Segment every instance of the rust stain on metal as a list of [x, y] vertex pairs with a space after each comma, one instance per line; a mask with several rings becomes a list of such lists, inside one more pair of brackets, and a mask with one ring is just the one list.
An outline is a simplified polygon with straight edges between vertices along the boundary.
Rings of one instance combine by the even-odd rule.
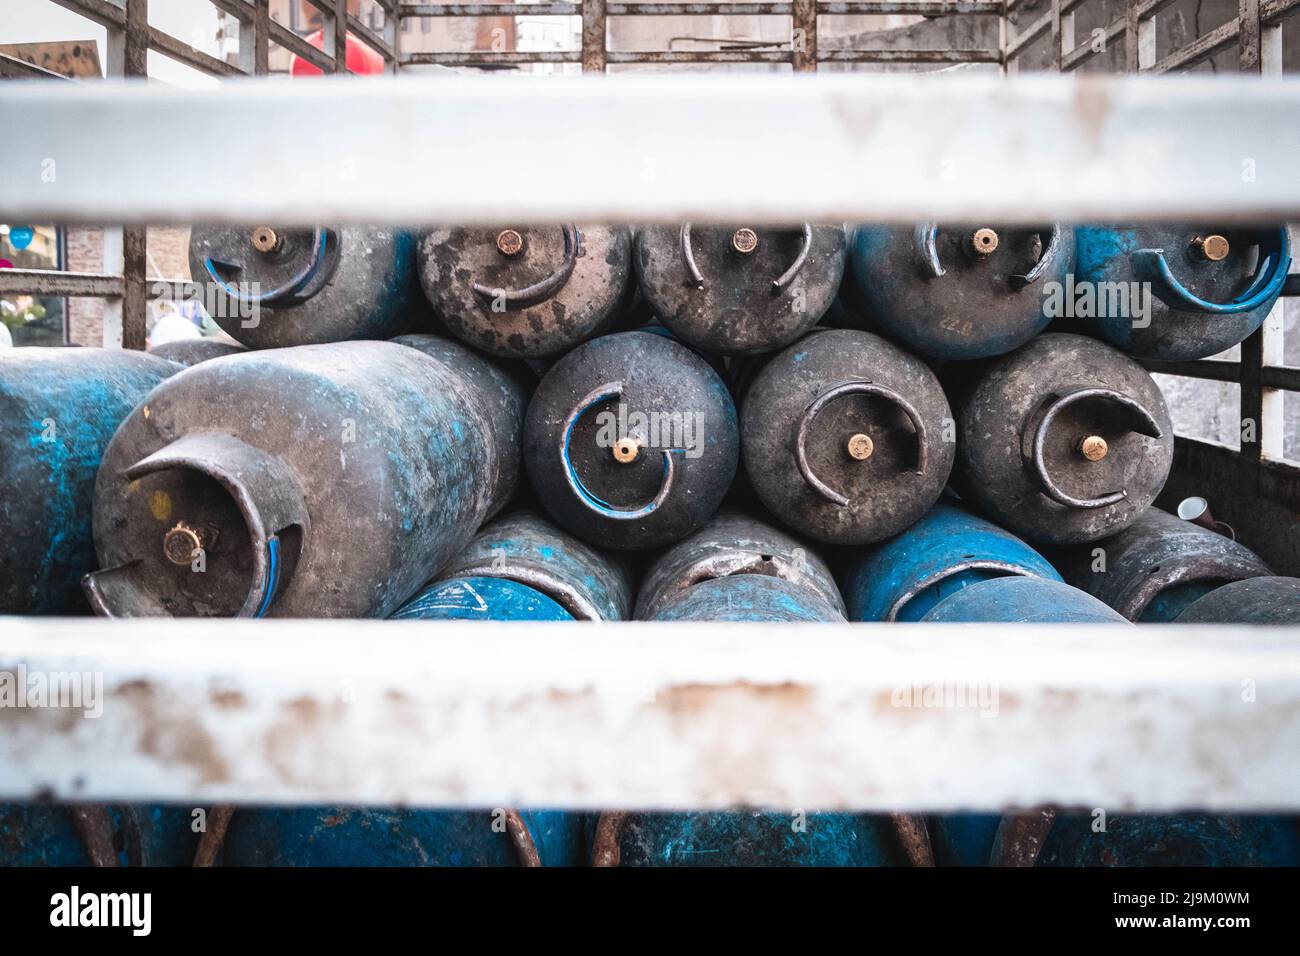
[[107, 813], [106, 806], [95, 804], [69, 806], [69, 814], [80, 839], [94, 867], [118, 867], [118, 860], [113, 844], [114, 827]]
[[661, 689], [656, 692], [655, 705], [665, 707], [672, 711], [684, 713], [699, 713], [716, 711], [719, 694], [736, 693], [742, 696], [757, 697], [765, 702], [802, 708], [812, 704], [813, 690], [807, 686], [788, 681], [776, 684], [759, 684], [749, 681], [741, 680], [728, 684], [710, 684], [694, 683], [677, 685]]
[[194, 867], [212, 867], [224, 841], [234, 810], [234, 805], [214, 805], [207, 814], [205, 832], [201, 835], [193, 863]]
[[910, 865], [917, 867], [934, 867], [935, 863], [933, 851], [924, 817], [910, 814], [890, 814], [890, 819], [901, 845]]
[[1045, 806], [1002, 818], [995, 839], [992, 863], [997, 866], [1010, 867], [1028, 867], [1034, 865], [1056, 819], [1056, 808]]
[[508, 832], [516, 851], [521, 867], [541, 867], [540, 856], [531, 835], [519, 813], [514, 810], [507, 810], [506, 815], [506, 823]]
[[620, 865], [620, 854], [619, 841], [623, 824], [628, 814], [624, 812], [607, 812], [601, 814], [597, 823], [593, 841], [591, 866], [596, 867], [615, 867]]
[[242, 692], [234, 690], [215, 690], [210, 693], [210, 699], [213, 705], [221, 709], [242, 709], [247, 707], [248, 703], [247, 699]]
[[137, 679], [120, 683], [112, 694], [133, 706], [139, 715], [141, 730], [138, 748], [141, 753], [158, 758], [162, 761], [191, 767], [199, 773], [199, 783], [223, 782], [230, 779], [231, 771], [211, 736], [194, 716], [172, 717], [165, 704], [160, 705], [157, 699], [158, 692], [153, 683], [147, 680]]
[[1081, 77], [1076, 85], [1072, 108], [1080, 122], [1079, 126], [1082, 137], [1095, 152], [1100, 149], [1105, 125], [1110, 113], [1111, 105], [1110, 85], [1105, 82], [1097, 82]]

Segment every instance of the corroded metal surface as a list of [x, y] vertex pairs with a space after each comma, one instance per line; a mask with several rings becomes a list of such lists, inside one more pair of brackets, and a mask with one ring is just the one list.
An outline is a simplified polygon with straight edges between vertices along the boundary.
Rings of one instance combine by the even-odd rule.
[[90, 515], [96, 475], [103, 454], [119, 424], [151, 389], [181, 369], [170, 361], [129, 351], [96, 349], [22, 348], [0, 350], [0, 488], [4, 488], [3, 531], [0, 535], [0, 613], [43, 614], [86, 613], [87, 606], [78, 581], [96, 567]]
[[972, 359], [989, 357], [1013, 350], [1044, 329], [1052, 318], [1044, 306], [1046, 286], [1063, 282], [1073, 265], [1074, 243], [1071, 228], [1058, 226], [1009, 228], [1000, 224], [995, 228], [927, 223], [915, 226], [860, 226], [855, 230], [850, 257], [850, 270], [867, 329], [878, 327], [920, 353], [937, 359]]
[[821, 225], [771, 229], [689, 223], [681, 226], [653, 225], [638, 230], [634, 258], [641, 290], [663, 323], [684, 341], [710, 352], [735, 355], [768, 352], [787, 345], [816, 324], [831, 305], [844, 272], [846, 237], [843, 225]]
[[684, 589], [664, 600], [657, 609], [653, 619], [660, 621], [720, 621], [757, 623], [766, 621], [799, 622], [843, 622], [842, 605], [836, 606], [815, 590], [795, 582], [763, 573], [737, 573], [725, 577], [711, 578]]
[[439, 228], [423, 233], [418, 246], [418, 266], [421, 285], [434, 310], [451, 333], [492, 354], [517, 358], [560, 355], [590, 337], [606, 332], [627, 304], [632, 283], [631, 230], [624, 226], [568, 225], [524, 229], [472, 228]]
[[[525, 427], [525, 458], [531, 483], [543, 506], [560, 525], [584, 540], [614, 549], [641, 549], [666, 545], [698, 529], [716, 510], [734, 478], [739, 452], [739, 438], [734, 407], [723, 380], [692, 350], [664, 336], [642, 332], [629, 332], [601, 337], [576, 348], [552, 367], [534, 392]], [[621, 463], [613, 453], [619, 439], [635, 435], [643, 451], [634, 461]]]
[[[866, 544], [899, 533], [920, 518], [942, 493], [952, 467], [954, 452], [948, 402], [933, 373], [922, 362], [871, 333], [848, 330], [815, 331], [770, 360], [752, 382], [742, 400], [743, 451], [746, 470], [764, 504], [782, 521], [818, 540], [840, 544]], [[862, 432], [873, 438], [873, 454], [860, 461], [846, 453], [846, 440]]]
[[1256, 624], [1300, 624], [1300, 578], [1284, 577], [1256, 577], [1227, 584], [1201, 597], [1174, 619], [1180, 624], [1233, 622]]
[[[154, 390], [126, 420], [107, 449], [97, 482], [94, 527], [100, 569], [85, 580], [94, 609], [109, 616], [172, 615], [388, 616], [468, 540], [481, 521], [507, 499], [516, 473], [519, 397], [515, 395], [513, 419], [500, 413], [511, 392], [486, 369], [473, 372], [469, 357], [454, 365], [429, 352], [388, 342], [357, 342], [244, 353], [189, 368]], [[162, 541], [177, 521], [212, 530], [213, 545], [180, 567], [167, 560]]]
[[642, 620], [655, 618], [660, 609], [687, 589], [704, 581], [740, 574], [771, 575], [809, 589], [843, 615], [844, 603], [829, 567], [810, 545], [792, 534], [740, 513], [724, 512], [716, 516], [704, 527], [663, 553], [646, 572], [637, 595], [636, 618]]
[[1053, 624], [1102, 623], [1123, 624], [1128, 623], [1122, 616], [1084, 591], [1057, 580], [1034, 576], [1007, 576], [978, 581], [948, 596], [932, 607], [920, 620], [928, 622], [947, 623], [992, 622]]
[[1230, 581], [1271, 574], [1266, 564], [1250, 550], [1226, 537], [1153, 507], [1146, 509], [1127, 529], [1093, 544], [1071, 547], [1058, 556], [1058, 565], [1068, 582], [1091, 593], [1130, 620], [1165, 621], [1173, 619], [1194, 598]]
[[[1076, 281], [1080, 288], [1090, 284], [1096, 294], [1088, 314], [1079, 313], [1079, 320], [1087, 330], [1133, 355], [1162, 360], [1188, 360], [1209, 357], [1243, 341], [1262, 324], [1278, 297], [1290, 263], [1288, 229], [1282, 226], [1217, 230], [1185, 224], [1173, 226], [1090, 226], [1077, 229], [1078, 257]], [[1130, 295], [1114, 296], [1113, 291], [1126, 292], [1140, 283], [1145, 287], [1146, 306], [1141, 315], [1134, 310]]]
[[[1031, 541], [1060, 544], [1092, 541], [1115, 534], [1130, 524], [1158, 495], [1170, 470], [1173, 454], [1173, 430], [1165, 400], [1149, 374], [1132, 360], [1100, 342], [1077, 335], [1047, 333], [1014, 352], [983, 364], [958, 404], [957, 483], [966, 497], [1007, 529]], [[1104, 459], [1090, 462], [1078, 449], [1081, 437], [1100, 434], [1110, 447]]]
[[200, 362], [244, 351], [242, 346], [211, 338], [201, 338], [172, 341], [149, 349], [149, 354], [189, 367]]
[[207, 288], [207, 300], [217, 303], [212, 319], [228, 334], [249, 348], [272, 348], [363, 339], [383, 339], [408, 329], [421, 317], [415, 274], [415, 239], [410, 233], [390, 227], [348, 226], [293, 230], [279, 229], [276, 236], [283, 241], [260, 251], [256, 244], [257, 227], [194, 226], [189, 251], [191, 274]]
[[536, 589], [558, 603], [575, 618], [581, 620], [622, 620], [630, 617], [632, 605], [632, 580], [630, 572], [620, 558], [603, 553], [566, 533], [539, 515], [529, 512], [516, 512], [500, 518], [482, 529], [464, 550], [443, 567], [439, 574], [440, 579], [455, 577], [496, 577], [509, 579]]

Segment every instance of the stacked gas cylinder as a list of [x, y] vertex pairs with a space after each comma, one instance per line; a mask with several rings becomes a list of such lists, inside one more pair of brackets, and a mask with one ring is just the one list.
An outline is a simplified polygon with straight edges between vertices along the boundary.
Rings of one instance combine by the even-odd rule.
[[[550, 227], [442, 228], [415, 235], [386, 227], [194, 228], [190, 264], [218, 324], [243, 346], [182, 342], [146, 354], [90, 349], [19, 349], [0, 356], [0, 475], [7, 490], [0, 539], [0, 613], [195, 617], [363, 617], [417, 620], [1114, 623], [1176, 621], [1300, 623], [1300, 579], [1280, 576], [1195, 508], [1180, 517], [1154, 507], [1174, 460], [1169, 408], [1137, 358], [1189, 359], [1221, 352], [1256, 330], [1278, 297], [1290, 261], [1286, 229], [949, 225], [763, 228], [686, 225], [633, 229], [572, 223]], [[1005, 817], [814, 814], [795, 827], [786, 813], [577, 814], [560, 812], [336, 809], [236, 810], [220, 845], [197, 851], [230, 864], [476, 864], [1297, 863], [1300, 854], [1291, 820], [1213, 816], [1127, 817], [1098, 834], [1089, 818], [1045, 808]], [[123, 862], [184, 862], [196, 852], [187, 819], [177, 808], [0, 806], [0, 862], [71, 862], [108, 856]]]

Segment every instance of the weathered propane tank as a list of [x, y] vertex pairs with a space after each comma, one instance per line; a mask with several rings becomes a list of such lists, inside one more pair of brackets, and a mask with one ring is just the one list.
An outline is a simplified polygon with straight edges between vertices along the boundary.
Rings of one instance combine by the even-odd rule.
[[844, 581], [851, 621], [917, 621], [945, 597], [979, 581], [1015, 575], [1029, 575], [1060, 581], [1060, 575], [1046, 559], [1022, 540], [949, 500], [940, 500], [912, 528], [851, 558]]
[[700, 527], [714, 514], [730, 486], [737, 466], [739, 438], [734, 405], [722, 379], [694, 351], [664, 336], [642, 332], [627, 332], [602, 337], [580, 345], [555, 364], [538, 385], [528, 410], [525, 431], [525, 462], [535, 493], [554, 519], [576, 536], [604, 547], [624, 550], [657, 547], [676, 541]]
[[1121, 615], [1084, 591], [1057, 580], [1034, 576], [1007, 576], [978, 581], [951, 594], [934, 605], [920, 620], [928, 622], [1073, 623], [1129, 623]]
[[816, 324], [833, 302], [845, 269], [846, 232], [843, 226], [803, 224], [793, 229], [756, 229], [746, 226], [698, 226], [688, 223], [678, 226], [648, 226], [638, 230], [634, 257], [641, 290], [662, 322], [685, 342], [709, 352], [731, 355], [753, 354], [775, 350], [787, 345]]
[[854, 330], [817, 330], [772, 358], [753, 380], [742, 400], [741, 421], [745, 469], [762, 503], [782, 522], [817, 540], [837, 544], [866, 544], [897, 534], [918, 520], [941, 495], [953, 465], [955, 432], [947, 400], [935, 376], [923, 362], [873, 334]]
[[680, 591], [659, 604], [653, 619], [664, 621], [789, 622], [843, 622], [842, 601], [838, 607], [815, 588], [763, 573], [740, 573], [725, 577], [708, 579]]
[[1094, 814], [1069, 814], [1058, 819], [1049, 834], [1038, 859], [1038, 865], [1074, 867], [1116, 866], [1123, 867], [1300, 866], [1300, 854], [1294, 820], [1281, 817], [1186, 814], [1172, 815], [1133, 815], [1107, 814], [1104, 831], [1097, 832]]
[[1178, 623], [1300, 624], [1300, 578], [1276, 576], [1246, 578], [1215, 589], [1188, 605], [1174, 620]]
[[498, 620], [573, 621], [573, 616], [553, 599], [540, 591], [512, 579], [468, 576], [444, 578], [428, 585], [392, 615], [392, 619], [445, 620]]
[[499, 578], [533, 589], [559, 605], [575, 620], [625, 620], [630, 616], [632, 604], [632, 583], [629, 571], [618, 557], [604, 554], [561, 530], [539, 515], [529, 512], [516, 512], [500, 518], [483, 528], [463, 551], [454, 557], [439, 573], [439, 580], [455, 578]]
[[1208, 357], [1243, 341], [1261, 325], [1280, 294], [1290, 266], [1289, 234], [1285, 226], [1232, 229], [1186, 225], [1084, 226], [1076, 230], [1077, 260], [1073, 284], [1065, 292], [1066, 313], [1084, 324], [1085, 328], [1132, 355], [1161, 360], [1187, 360]]
[[208, 313], [225, 332], [251, 349], [273, 348], [361, 339], [385, 339], [408, 328], [419, 311], [414, 265], [415, 241], [410, 233], [386, 227], [353, 226], [290, 228], [264, 224], [246, 227], [196, 226], [192, 228], [189, 250], [191, 273], [204, 290]]
[[500, 808], [477, 811], [423, 811], [392, 808], [309, 807], [235, 811], [222, 850], [223, 866], [579, 866], [587, 860], [582, 815], [552, 811], [512, 811]]
[[1085, 590], [1132, 621], [1151, 622], [1170, 621], [1201, 596], [1228, 582], [1272, 574], [1262, 560], [1253, 552], [1225, 536], [1196, 525], [1152, 506], [1120, 533], [1100, 541], [1065, 549], [1057, 561], [1068, 583]]
[[87, 606], [79, 585], [82, 576], [96, 568], [91, 516], [96, 474], [102, 455], [118, 426], [143, 397], [180, 367], [162, 359], [125, 350], [32, 347], [0, 350], [0, 484], [4, 490], [3, 529], [0, 533], [0, 614], [85, 614]]
[[1173, 459], [1173, 430], [1165, 400], [1151, 376], [1131, 359], [1095, 340], [1071, 334], [1044, 334], [1009, 355], [989, 362], [958, 405], [957, 477], [964, 497], [1011, 531], [1033, 542], [1064, 544], [1092, 541], [1120, 532], [1152, 503], [1166, 481]]
[[646, 573], [637, 596], [635, 617], [640, 620], [655, 618], [663, 607], [674, 601], [685, 591], [705, 581], [730, 578], [735, 575], [767, 575], [784, 580], [815, 593], [841, 616], [845, 614], [844, 603], [831, 571], [823, 559], [806, 542], [766, 523], [736, 512], [721, 512], [701, 529], [660, 555]]
[[908, 864], [885, 816], [830, 813], [744, 811], [734, 812], [605, 814], [589, 827], [592, 862], [598, 866], [713, 866], [899, 866]]
[[199, 835], [192, 830], [193, 810], [186, 806], [109, 806], [94, 804], [58, 805], [40, 802], [36, 804], [0, 804], [0, 867], [61, 866], [190, 866], [197, 850]]
[[[415, 810], [392, 808], [309, 807], [235, 811], [221, 850], [224, 865], [293, 866], [494, 866], [579, 865], [587, 861], [583, 815], [564, 812], [497, 809], [483, 810]], [[506, 577], [451, 577], [430, 584], [392, 616], [403, 620], [572, 621], [570, 614], [546, 594]]]
[[[250, 352], [207, 362], [185, 370], [155, 389], [123, 423], [104, 455], [95, 492], [94, 527], [101, 570], [86, 577], [85, 586], [94, 609], [105, 616], [388, 616], [468, 541], [483, 520], [509, 500], [515, 480], [523, 398], [505, 377], [461, 346], [431, 340], [429, 350], [388, 342], [358, 342]], [[462, 353], [454, 365], [435, 356], [445, 347]]]
[[1019, 347], [1043, 330], [1053, 318], [1044, 307], [1044, 291], [1064, 282], [1075, 257], [1073, 231], [1058, 224], [1024, 228], [984, 225], [959, 226], [924, 223], [912, 227], [861, 225], [854, 231], [849, 262], [859, 302], [873, 324], [921, 354], [938, 359], [978, 359], [1002, 354]]
[[188, 367], [212, 359], [245, 351], [244, 347], [214, 338], [199, 338], [175, 340], [155, 346], [148, 350], [149, 354]]
[[488, 353], [510, 357], [542, 357], [562, 354], [585, 340], [611, 330], [607, 328], [629, 304], [634, 290], [631, 262], [632, 233], [627, 227], [566, 224], [542, 228], [439, 228], [423, 233], [418, 246], [418, 269], [422, 287], [436, 315], [451, 333]]
[[[905, 864], [907, 860], [888, 817], [831, 813], [807, 815], [803, 828], [797, 825], [803, 814], [752, 811], [713, 813], [606, 813], [592, 827], [592, 860], [597, 866], [798, 865], [849, 866]], [[842, 615], [822, 593], [821, 582], [802, 584], [769, 574], [738, 573], [704, 580], [660, 601], [654, 619], [675, 621], [770, 622], [843, 621]]]

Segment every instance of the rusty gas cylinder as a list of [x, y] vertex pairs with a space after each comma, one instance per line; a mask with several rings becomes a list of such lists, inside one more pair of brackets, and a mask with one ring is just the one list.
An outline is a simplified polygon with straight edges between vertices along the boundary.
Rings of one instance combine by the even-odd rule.
[[730, 486], [737, 466], [739, 439], [734, 405], [722, 379], [692, 350], [663, 336], [638, 331], [601, 337], [581, 345], [555, 364], [538, 385], [528, 410], [525, 432], [525, 459], [530, 480], [542, 504], [559, 524], [585, 541], [605, 547], [634, 550], [666, 545], [695, 531], [714, 514]]
[[1002, 224], [950, 225], [926, 223], [912, 227], [864, 225], [855, 230], [849, 263], [858, 299], [871, 324], [919, 353], [937, 359], [978, 359], [1006, 353], [1028, 341], [1047, 326], [1051, 319], [1044, 295], [1064, 282], [1073, 262], [1073, 230], [1061, 226], [1009, 227]]
[[82, 576], [96, 568], [90, 515], [97, 471], [104, 451], [122, 420], [157, 384], [181, 370], [180, 366], [156, 357], [125, 350], [54, 348], [0, 349], [0, 488], [4, 488], [3, 526], [0, 530], [0, 614], [74, 614], [88, 611], [79, 583]]
[[636, 619], [651, 619], [686, 590], [706, 581], [740, 575], [765, 575], [779, 578], [815, 593], [842, 616], [846, 610], [831, 571], [823, 559], [809, 543], [753, 517], [729, 511], [718, 514], [705, 526], [660, 555], [644, 576], [637, 598]]
[[1254, 552], [1224, 535], [1211, 531], [1152, 506], [1146, 509], [1131, 525], [1112, 537], [1062, 550], [1057, 562], [1068, 582], [1084, 589], [1132, 621], [1147, 622], [1171, 621], [1195, 600], [1228, 582], [1269, 575], [1270, 569]]
[[190, 271], [205, 292], [205, 308], [225, 332], [250, 349], [273, 348], [351, 340], [387, 338], [412, 327], [428, 309], [420, 302], [415, 277], [415, 240], [410, 233], [388, 227], [336, 226], [288, 228], [260, 223], [252, 226], [194, 226], [189, 248]]
[[1174, 620], [1181, 623], [1300, 624], [1300, 578], [1279, 576], [1259, 576], [1233, 582], [1212, 590], [1187, 606]]
[[470, 375], [468, 367], [487, 364], [462, 347], [456, 363], [438, 359], [436, 351], [387, 342], [354, 342], [239, 354], [195, 365], [153, 390], [121, 425], [105, 453], [95, 491], [94, 530], [100, 569], [84, 580], [94, 610], [106, 616], [388, 616], [469, 540], [482, 521], [509, 499], [515, 481], [523, 394], [516, 394], [511, 414], [503, 414], [509, 385], [485, 369]]
[[731, 355], [765, 353], [785, 346], [813, 327], [831, 306], [844, 273], [846, 238], [844, 226], [803, 224], [786, 230], [742, 226], [701, 226], [688, 223], [680, 226], [647, 226], [638, 231], [634, 260], [641, 289], [661, 321], [684, 341], [708, 352]]
[[1093, 541], [1120, 532], [1140, 515], [1162, 489], [1173, 460], [1173, 430], [1165, 400], [1149, 374], [1138, 364], [1101, 342], [1074, 334], [1045, 334], [1008, 355], [982, 365], [958, 405], [959, 442], [957, 474], [962, 493], [998, 523], [1030, 541], [1057, 544]]
[[815, 331], [769, 360], [752, 381], [742, 401], [741, 417], [746, 471], [764, 505], [785, 524], [817, 540], [837, 544], [866, 544], [897, 534], [918, 520], [941, 495], [954, 461], [954, 428], [948, 403], [936, 377], [923, 362], [877, 336], [856, 330]]
[[559, 355], [588, 339], [606, 332], [623, 311], [632, 307], [631, 232], [627, 227], [566, 224], [546, 227], [438, 228], [423, 233], [418, 246], [418, 268], [422, 287], [437, 316], [452, 334], [492, 355], [533, 358]]
[[490, 578], [512, 581], [530, 588], [549, 598], [577, 620], [624, 620], [630, 616], [632, 603], [631, 573], [618, 556], [607, 554], [571, 536], [540, 515], [527, 511], [519, 511], [501, 517], [482, 528], [466, 548], [441, 569], [438, 580], [453, 578]]
[[1129, 226], [1104, 225], [1081, 227], [1076, 231], [1078, 255], [1076, 273], [1061, 302], [1062, 314], [1079, 322], [1088, 333], [1098, 335], [1129, 354], [1160, 360], [1189, 360], [1208, 357], [1241, 342], [1261, 326], [1283, 289], [1291, 260], [1288, 228], [1283, 225], [1243, 228], [1182, 224]]

